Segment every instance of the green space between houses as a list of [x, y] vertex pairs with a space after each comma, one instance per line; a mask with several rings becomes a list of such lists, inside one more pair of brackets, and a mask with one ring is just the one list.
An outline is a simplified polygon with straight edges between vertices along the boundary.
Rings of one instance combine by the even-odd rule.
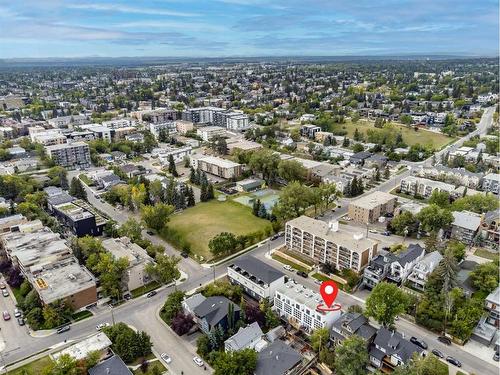
[[259, 218], [253, 215], [250, 208], [238, 203], [229, 200], [222, 202], [213, 199], [212, 201], [199, 203], [192, 207], [172, 216], [168, 224], [169, 232], [165, 239], [171, 242], [180, 248], [188, 245], [192, 253], [203, 256], [205, 260], [213, 258], [208, 247], [209, 241], [215, 236], [222, 232], [230, 232], [237, 236], [260, 232], [264, 235], [264, 232], [271, 233], [272, 229], [271, 223], [267, 220]]
[[286, 264], [290, 266], [295, 269], [295, 270], [300, 271], [307, 273], [309, 272], [309, 270], [302, 266], [289, 260], [282, 257], [278, 255], [273, 254], [272, 257], [273, 259], [278, 261], [284, 264]]
[[89, 186], [93, 185], [93, 183], [91, 179], [87, 176], [84, 174], [80, 174], [79, 177], [79, 179], [87, 185]]
[[310, 259], [308, 259], [304, 256], [299, 255], [292, 251], [285, 250], [281, 250], [279, 251], [311, 267], [314, 266], [314, 262]]
[[7, 372], [7, 375], [12, 375], [33, 374], [41, 374], [44, 367], [48, 365], [52, 362], [51, 358], [49, 356], [45, 356], [41, 358], [29, 363], [14, 370]]
[[314, 278], [318, 280], [323, 282], [324, 281], [330, 281], [334, 280], [322, 274], [318, 273], [315, 273], [311, 276]]
[[134, 298], [138, 297], [158, 288], [161, 284], [156, 281], [152, 281], [147, 284], [135, 289], [130, 291], [132, 298]]
[[87, 318], [93, 316], [92, 312], [91, 312], [87, 310], [82, 310], [82, 311], [75, 313], [72, 316], [73, 321], [75, 321], [76, 322]]
[[160, 362], [160, 360], [149, 362], [146, 372], [143, 372], [140, 367], [133, 371], [133, 374], [140, 375], [146, 375], [153, 374], [154, 369], [156, 368], [161, 371], [158, 373], [164, 374], [167, 370], [164, 365]]
[[[426, 145], [430, 145], [439, 150], [445, 145], [456, 139], [443, 134], [421, 129], [415, 131], [413, 127], [409, 128], [408, 126], [391, 123], [393, 126], [401, 132], [404, 142], [410, 146], [417, 144]], [[355, 123], [348, 121], [342, 124], [336, 124], [333, 126], [333, 130], [343, 130], [347, 131], [347, 137], [352, 139], [356, 128], [357, 128], [359, 132], [365, 135], [368, 129], [376, 129], [373, 122], [371, 121], [361, 119]]]
[[474, 255], [484, 258], [488, 259], [493, 260], [497, 259], [499, 257], [498, 253], [494, 253], [485, 249], [481, 248], [478, 248], [474, 253]]

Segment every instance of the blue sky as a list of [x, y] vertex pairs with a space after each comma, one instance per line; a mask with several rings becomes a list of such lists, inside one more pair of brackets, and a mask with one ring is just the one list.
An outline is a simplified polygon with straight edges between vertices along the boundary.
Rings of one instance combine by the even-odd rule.
[[499, 5], [497, 0], [300, 0], [128, 0], [113, 1], [93, 0], [24, 0], [14, 1], [0, 0], [0, 57], [11, 57], [170, 56], [203, 57], [309, 55], [322, 56], [345, 55], [380, 55], [445, 53], [479, 55], [497, 55], [499, 46]]

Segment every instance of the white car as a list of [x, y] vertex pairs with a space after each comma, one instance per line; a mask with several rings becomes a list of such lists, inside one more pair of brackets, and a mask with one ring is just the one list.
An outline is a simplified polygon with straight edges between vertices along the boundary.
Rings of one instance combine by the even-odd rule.
[[16, 308], [14, 312], [14, 315], [16, 318], [21, 317], [22, 313], [19, 309]]
[[161, 353], [161, 355], [160, 356], [163, 361], [168, 364], [172, 362], [172, 359], [165, 353]]
[[98, 331], [101, 331], [103, 329], [110, 326], [110, 324], [106, 322], [104, 323], [99, 324], [96, 326], [96, 330]]
[[195, 356], [194, 358], [193, 356], [193, 360], [195, 363], [196, 364], [200, 367], [201, 367], [205, 364], [204, 363], [199, 357]]
[[374, 234], [378, 233], [377, 230], [371, 229], [369, 231], [370, 233], [374, 233]]
[[289, 265], [284, 265], [283, 267], [285, 270], [292, 271], [292, 267]]

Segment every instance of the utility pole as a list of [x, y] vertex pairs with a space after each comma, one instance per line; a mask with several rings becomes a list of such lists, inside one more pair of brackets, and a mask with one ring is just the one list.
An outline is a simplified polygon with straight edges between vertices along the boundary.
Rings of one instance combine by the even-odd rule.
[[215, 277], [215, 265], [214, 263], [212, 267], [213, 269], [213, 282], [215, 283], [216, 278]]

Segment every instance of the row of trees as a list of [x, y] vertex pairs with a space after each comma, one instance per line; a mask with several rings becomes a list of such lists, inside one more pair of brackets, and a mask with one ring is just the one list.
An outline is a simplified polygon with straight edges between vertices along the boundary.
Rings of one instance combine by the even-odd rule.
[[214, 199], [215, 197], [214, 187], [212, 183], [208, 182], [207, 176], [205, 172], [198, 169], [195, 170], [192, 166], [190, 172], [190, 183], [200, 186], [200, 201], [205, 202]]
[[228, 232], [222, 232], [212, 238], [209, 242], [208, 247], [212, 254], [216, 257], [223, 255], [227, 255], [232, 253], [236, 251], [242, 250], [259, 240], [262, 240], [270, 235], [271, 235], [272, 231], [270, 227], [266, 227], [265, 230], [237, 236], [232, 233]]

